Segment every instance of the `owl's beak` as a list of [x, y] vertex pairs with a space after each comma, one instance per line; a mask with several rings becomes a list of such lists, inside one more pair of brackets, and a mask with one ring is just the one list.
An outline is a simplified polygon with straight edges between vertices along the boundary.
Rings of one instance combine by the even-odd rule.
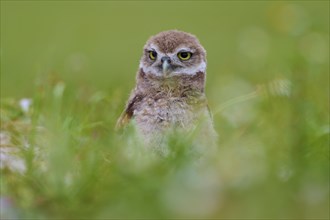
[[161, 58], [162, 66], [163, 73], [167, 75], [169, 72], [171, 68], [171, 61], [170, 57], [166, 56], [165, 56]]

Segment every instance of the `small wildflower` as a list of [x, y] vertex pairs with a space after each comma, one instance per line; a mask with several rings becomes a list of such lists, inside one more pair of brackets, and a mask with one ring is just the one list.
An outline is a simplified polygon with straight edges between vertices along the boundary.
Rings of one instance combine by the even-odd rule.
[[32, 100], [27, 98], [22, 98], [24, 99], [21, 99], [19, 103], [21, 108], [23, 111], [23, 112], [27, 113], [28, 112], [30, 107], [32, 103]]

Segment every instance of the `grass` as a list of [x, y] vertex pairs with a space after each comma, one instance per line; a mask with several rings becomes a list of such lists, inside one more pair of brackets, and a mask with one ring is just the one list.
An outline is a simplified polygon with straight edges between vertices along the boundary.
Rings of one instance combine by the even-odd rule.
[[[131, 2], [71, 2], [23, 3], [10, 1], [1, 3], [1, 126], [0, 131], [1, 149], [1, 219], [48, 219], [52, 218], [71, 219], [147, 218], [154, 219], [181, 218], [260, 219], [329, 219], [329, 85], [329, 3], [324, 1], [264, 2], [250, 2], [248, 8], [241, 2], [189, 2], [189, 10], [202, 16], [188, 18], [181, 13], [188, 2], [181, 2], [174, 8], [167, 2], [160, 3], [140, 2], [138, 6]], [[143, 43], [149, 35], [173, 27], [196, 33], [208, 52], [208, 71], [206, 91], [219, 137], [217, 152], [212, 155], [207, 154], [199, 158], [189, 153], [189, 141], [181, 137], [172, 137], [169, 157], [162, 157], [148, 151], [134, 141], [133, 132], [129, 129], [124, 133], [116, 133], [114, 128], [134, 81], [134, 74]], [[167, 11], [171, 8], [172, 16], [160, 13], [157, 22], [150, 19], [150, 11]], [[24, 14], [26, 19], [16, 19]]]
[[[7, 206], [2, 211], [3, 217], [46, 218], [137, 218], [209, 217], [240, 218], [244, 216], [282, 218], [321, 218], [327, 216], [328, 204], [328, 127], [315, 125], [319, 117], [309, 109], [303, 109], [295, 107], [305, 103], [285, 96], [260, 96], [255, 104], [258, 117], [236, 129], [230, 134], [220, 134], [221, 138], [217, 155], [203, 157], [201, 161], [193, 156], [185, 153], [188, 146], [176, 140], [169, 157], [165, 158], [153, 154], [134, 144], [129, 132], [123, 135], [115, 134], [114, 129], [115, 119], [121, 113], [119, 97], [112, 97], [100, 92], [67, 86], [61, 81], [38, 88], [28, 111], [24, 112], [17, 100], [3, 99], [1, 105], [1, 132], [9, 141], [2, 140], [1, 149], [16, 149], [7, 155], [17, 155], [2, 170], [1, 186], [2, 197]], [[22, 160], [26, 168], [22, 170], [10, 164]], [[226, 108], [233, 108], [237, 105], [245, 105], [244, 100], [234, 102], [231, 106], [225, 103]], [[215, 114], [216, 124], [223, 120]], [[281, 111], [276, 110], [276, 106], [281, 106]]]

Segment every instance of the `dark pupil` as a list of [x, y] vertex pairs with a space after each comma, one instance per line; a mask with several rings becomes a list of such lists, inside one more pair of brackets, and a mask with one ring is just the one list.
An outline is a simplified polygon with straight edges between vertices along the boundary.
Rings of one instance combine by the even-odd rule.
[[151, 52], [151, 53], [153, 57], [156, 57], [157, 55], [158, 54], [154, 51]]
[[182, 52], [181, 55], [182, 58], [187, 58], [188, 57], [188, 53], [186, 52]]

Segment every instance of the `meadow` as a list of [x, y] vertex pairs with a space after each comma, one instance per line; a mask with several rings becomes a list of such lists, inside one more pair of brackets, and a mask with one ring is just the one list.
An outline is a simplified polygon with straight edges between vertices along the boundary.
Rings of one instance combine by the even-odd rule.
[[[227, 219], [329, 219], [329, 1], [124, 1], [1, 1], [1, 43], [0, 47], [1, 69], [0, 147], [1, 188], [0, 197], [1, 219], [172, 219], [176, 218]], [[206, 49], [208, 62], [206, 92], [219, 140], [216, 154], [199, 157], [189, 154], [189, 143], [179, 136], [172, 139], [169, 157], [160, 157], [133, 142], [131, 129], [122, 134], [115, 131], [115, 124], [135, 83], [135, 76], [144, 44], [151, 35], [170, 28], [194, 33]]]

